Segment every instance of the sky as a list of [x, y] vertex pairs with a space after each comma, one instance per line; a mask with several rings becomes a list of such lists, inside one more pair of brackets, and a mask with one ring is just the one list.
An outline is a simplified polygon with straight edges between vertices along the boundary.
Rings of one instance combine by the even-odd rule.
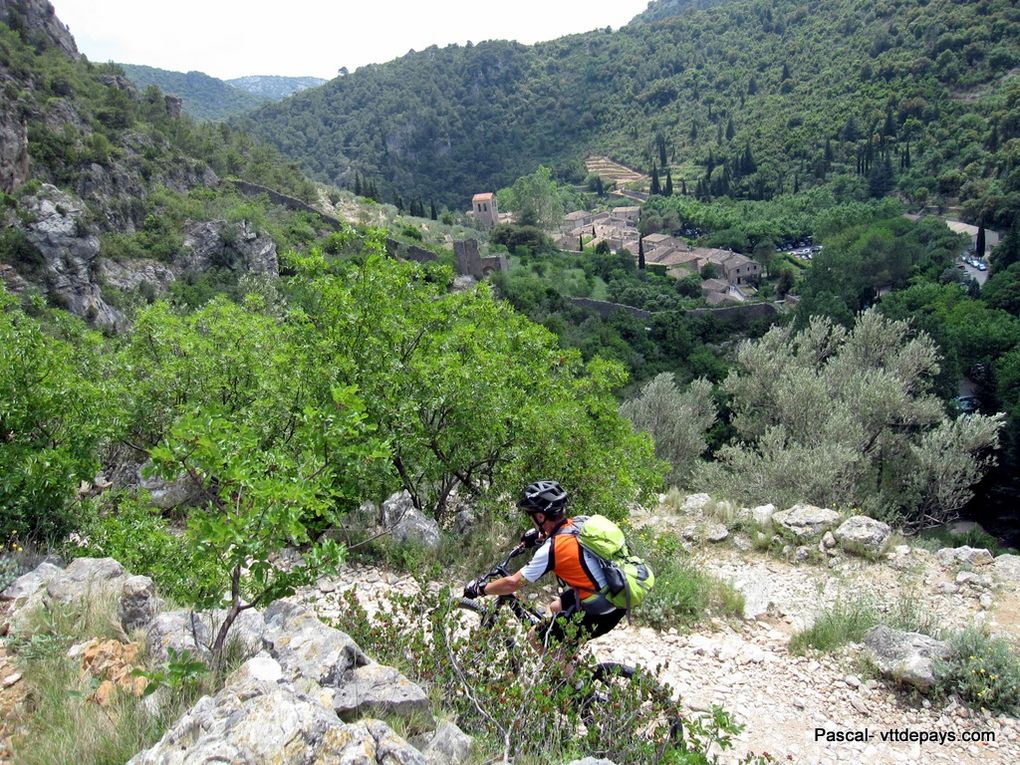
[[507, 0], [483, 3], [448, 0], [216, 0], [52, 0], [58, 17], [68, 25], [80, 51], [92, 61], [140, 64], [182, 72], [195, 70], [223, 79], [249, 75], [315, 76], [331, 80], [342, 66], [352, 71], [364, 64], [386, 62], [414, 50], [495, 39], [513, 39], [526, 44], [609, 26], [616, 30], [646, 8], [648, 0]]

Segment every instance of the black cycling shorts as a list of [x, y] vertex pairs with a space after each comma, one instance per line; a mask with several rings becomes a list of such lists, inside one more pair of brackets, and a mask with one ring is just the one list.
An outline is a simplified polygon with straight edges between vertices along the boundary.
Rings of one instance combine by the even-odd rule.
[[605, 614], [587, 614], [581, 609], [573, 590], [566, 590], [561, 596], [563, 610], [553, 618], [544, 620], [538, 627], [538, 633], [544, 643], [548, 644], [569, 642], [579, 644], [601, 636], [612, 630], [626, 616], [626, 610], [618, 608]]

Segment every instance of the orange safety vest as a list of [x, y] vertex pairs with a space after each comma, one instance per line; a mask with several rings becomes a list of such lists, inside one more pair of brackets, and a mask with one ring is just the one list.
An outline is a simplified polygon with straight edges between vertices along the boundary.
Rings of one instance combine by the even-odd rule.
[[597, 581], [585, 565], [576, 529], [572, 529], [572, 520], [568, 520], [554, 532], [550, 554], [552, 558], [552, 570], [561, 581], [577, 591], [578, 600], [582, 601], [596, 594], [599, 588]]

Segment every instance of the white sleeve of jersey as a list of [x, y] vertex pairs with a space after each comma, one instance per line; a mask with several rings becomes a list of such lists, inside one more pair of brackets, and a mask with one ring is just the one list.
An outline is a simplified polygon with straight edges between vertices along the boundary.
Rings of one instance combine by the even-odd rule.
[[550, 554], [552, 538], [549, 538], [538, 548], [530, 562], [524, 566], [521, 570], [522, 577], [529, 582], [535, 582], [550, 570], [552, 561]]

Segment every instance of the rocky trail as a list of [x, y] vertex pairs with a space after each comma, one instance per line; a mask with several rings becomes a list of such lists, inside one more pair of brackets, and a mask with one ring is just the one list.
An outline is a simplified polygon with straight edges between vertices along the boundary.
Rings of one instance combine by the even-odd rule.
[[[840, 599], [849, 603], [867, 595], [880, 611], [912, 608], [919, 618], [932, 617], [946, 630], [984, 622], [993, 633], [1020, 638], [1020, 560], [1009, 555], [971, 572], [924, 549], [898, 546], [877, 563], [835, 551], [820, 554], [820, 561], [796, 563], [752, 549], [738, 537], [691, 547], [699, 565], [745, 594], [745, 619], [714, 618], [690, 631], [658, 631], [626, 624], [590, 645], [599, 660], [613, 660], [659, 669], [659, 677], [677, 690], [692, 715], [721, 704], [745, 728], [729, 751], [719, 753], [720, 763], [735, 763], [748, 752], [772, 754], [777, 760], [824, 765], [842, 764], [955, 763], [959, 765], [1020, 762], [1020, 720], [971, 710], [954, 700], [931, 699], [875, 675], [860, 659], [860, 646], [851, 645], [833, 654], [792, 655], [788, 647], [791, 635], [813, 623], [816, 613]], [[411, 592], [417, 587], [413, 579], [377, 569], [351, 566], [337, 579], [324, 580], [299, 595], [325, 619], [338, 618], [340, 594], [351, 587], [369, 611], [382, 607], [389, 591]], [[882, 736], [909, 736], [911, 732], [942, 736], [942, 741], [883, 740]], [[667, 527], [692, 521], [674, 516], [644, 519]], [[869, 740], [830, 740], [839, 731]], [[976, 733], [991, 741], [963, 741]]]

